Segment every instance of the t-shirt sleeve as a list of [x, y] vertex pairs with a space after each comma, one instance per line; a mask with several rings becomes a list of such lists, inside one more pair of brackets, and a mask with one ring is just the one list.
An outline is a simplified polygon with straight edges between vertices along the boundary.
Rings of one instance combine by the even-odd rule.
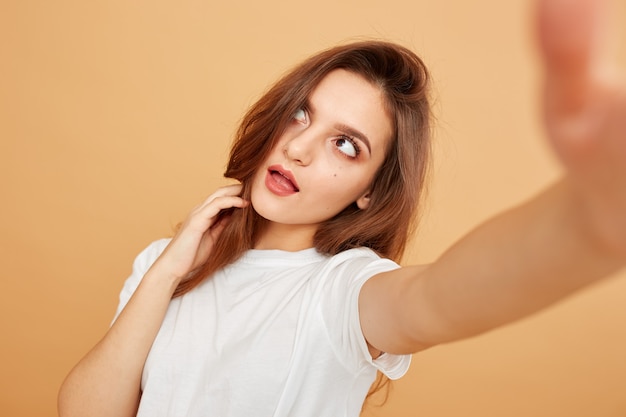
[[357, 370], [365, 366], [373, 366], [391, 379], [398, 379], [406, 373], [410, 365], [411, 355], [399, 355], [384, 353], [376, 359], [372, 359], [365, 339], [361, 330], [358, 303], [360, 291], [364, 283], [370, 278], [377, 274], [399, 268], [398, 264], [388, 259], [381, 258], [369, 249], [352, 249], [336, 256], [337, 262], [329, 273], [328, 280], [325, 286], [325, 297], [326, 301], [322, 303], [322, 311], [331, 340], [345, 365]]
[[140, 283], [143, 277], [147, 271], [160, 255], [169, 243], [171, 239], [161, 239], [151, 243], [136, 257], [133, 263], [131, 275], [127, 278], [119, 295], [119, 303], [112, 324], [116, 320], [119, 315], [128, 302]]

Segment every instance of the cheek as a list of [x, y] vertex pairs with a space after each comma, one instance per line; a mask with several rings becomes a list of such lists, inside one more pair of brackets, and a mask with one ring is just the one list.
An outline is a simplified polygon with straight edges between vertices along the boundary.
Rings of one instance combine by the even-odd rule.
[[319, 200], [326, 206], [340, 206], [343, 208], [354, 202], [369, 190], [370, 181], [366, 180], [355, 180], [353, 176], [348, 176], [344, 175], [340, 172], [331, 173], [320, 189]]

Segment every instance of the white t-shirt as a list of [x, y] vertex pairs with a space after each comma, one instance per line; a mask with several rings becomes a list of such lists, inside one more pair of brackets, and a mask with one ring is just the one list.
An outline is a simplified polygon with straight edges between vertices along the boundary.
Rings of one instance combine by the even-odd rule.
[[[225, 268], [184, 296], [173, 299], [144, 366], [141, 386], [143, 394], [137, 415], [141, 417], [230, 417], [271, 416], [357, 417], [365, 397], [378, 369], [394, 380], [407, 373], [411, 356], [384, 354], [375, 361], [371, 358], [360, 327], [357, 296], [363, 283], [374, 274], [398, 268], [394, 262], [381, 258], [367, 248], [349, 250], [332, 257], [323, 255], [312, 249], [295, 252], [272, 250], [250, 250], [234, 263]], [[145, 273], [170, 241], [165, 239], [153, 243], [136, 258], [132, 272], [121, 293], [117, 315], [123, 309]]]

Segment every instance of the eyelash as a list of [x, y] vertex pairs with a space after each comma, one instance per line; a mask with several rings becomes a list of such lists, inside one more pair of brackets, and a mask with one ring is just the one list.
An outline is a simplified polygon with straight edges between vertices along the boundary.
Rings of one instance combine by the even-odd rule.
[[349, 136], [345, 135], [340, 135], [340, 136], [334, 139], [333, 141], [335, 146], [339, 140], [343, 140], [347, 141], [353, 146], [355, 151], [355, 155], [353, 156], [349, 155], [346, 153], [339, 150], [337, 146], [336, 147], [338, 151], [339, 152], [345, 157], [349, 159], [353, 160], [358, 158], [361, 151], [361, 150], [358, 144], [354, 139]]

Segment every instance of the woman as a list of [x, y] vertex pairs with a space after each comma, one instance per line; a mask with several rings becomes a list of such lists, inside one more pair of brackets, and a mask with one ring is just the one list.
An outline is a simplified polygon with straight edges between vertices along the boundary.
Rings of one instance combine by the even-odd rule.
[[[622, 267], [626, 253], [625, 149], [624, 90], [615, 83], [599, 82], [589, 69], [595, 66], [594, 19], [598, 2], [580, 0], [565, 18], [542, 2], [540, 27], [547, 66], [546, 122], [551, 139], [569, 171], [561, 181], [532, 200], [483, 224], [455, 245], [432, 265], [400, 267], [394, 262], [401, 255], [417, 211], [428, 160], [429, 136], [428, 75], [420, 59], [404, 48], [384, 42], [364, 42], [334, 48], [310, 58], [278, 82], [245, 116], [232, 150], [226, 175], [241, 183], [217, 190], [191, 213], [172, 240], [156, 241], [139, 255], [123, 291], [118, 314], [108, 333], [71, 372], [59, 393], [60, 416], [87, 415], [145, 416], [256, 415], [281, 416], [357, 416], [378, 369], [390, 379], [405, 374], [411, 354], [435, 345], [475, 335], [527, 315]], [[571, 43], [568, 28], [589, 35]]]

